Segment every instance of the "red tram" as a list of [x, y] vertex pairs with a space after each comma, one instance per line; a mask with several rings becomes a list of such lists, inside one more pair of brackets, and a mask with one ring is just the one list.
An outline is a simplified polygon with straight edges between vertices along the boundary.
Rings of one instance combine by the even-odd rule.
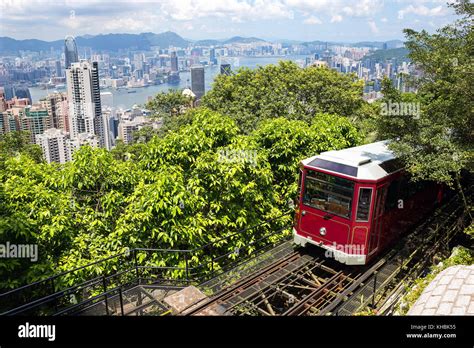
[[293, 231], [295, 244], [304, 246], [308, 243], [327, 249], [327, 254], [340, 262], [352, 265], [366, 264], [432, 210], [442, 197], [441, 185], [431, 182], [411, 182], [392, 152], [387, 147], [387, 140], [341, 150], [324, 152], [319, 155], [303, 160], [300, 165], [300, 173], [299, 190]]

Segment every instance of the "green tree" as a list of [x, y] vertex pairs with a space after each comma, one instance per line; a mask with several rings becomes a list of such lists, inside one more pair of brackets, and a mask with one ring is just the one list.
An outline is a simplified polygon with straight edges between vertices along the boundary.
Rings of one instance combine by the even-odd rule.
[[38, 163], [43, 161], [43, 156], [42, 152], [41, 147], [35, 144], [30, 144], [30, 133], [27, 131], [14, 131], [0, 135], [0, 158], [6, 159], [6, 157], [15, 156], [21, 153], [26, 154], [36, 162]]
[[455, 183], [460, 190], [460, 174], [463, 169], [472, 171], [474, 117], [473, 119], [474, 99], [472, 87], [474, 83], [473, 64], [474, 38], [472, 20], [474, 5], [468, 1], [461, 0], [452, 5], [461, 18], [454, 23], [437, 30], [433, 35], [423, 30], [419, 32], [409, 29], [405, 30], [410, 59], [422, 73], [414, 82], [418, 89], [417, 96], [401, 95], [385, 84], [383, 92], [388, 100], [401, 101], [416, 101], [421, 103], [421, 111], [419, 117], [407, 116], [401, 117], [383, 116], [379, 118], [379, 137], [384, 139], [388, 135], [394, 140], [390, 146], [403, 161], [414, 180], [425, 179], [433, 180], [451, 185]]
[[[159, 134], [165, 133], [171, 129], [177, 129], [176, 122], [177, 117], [185, 113], [190, 108], [192, 108], [194, 102], [194, 98], [183, 94], [181, 90], [177, 90], [169, 89], [168, 92], [163, 92], [159, 93], [151, 100], [147, 103], [146, 107], [152, 111], [152, 117], [162, 121], [162, 128]], [[152, 134], [157, 133], [147, 130]]]
[[288, 120], [284, 118], [263, 121], [260, 126], [252, 135], [257, 144], [257, 148], [262, 149], [266, 152], [273, 172], [275, 188], [280, 195], [280, 201], [282, 205], [289, 199], [295, 196], [297, 187], [298, 165], [300, 161], [324, 151], [346, 148], [360, 144], [361, 138], [356, 129], [347, 118], [335, 115], [318, 113], [313, 119], [311, 125], [299, 120]]
[[340, 74], [333, 70], [325, 68], [310, 67], [303, 69], [298, 67], [295, 63], [282, 61], [277, 65], [269, 65], [252, 70], [245, 68], [240, 69], [237, 73], [231, 76], [221, 75], [216, 78], [212, 89], [202, 98], [202, 105], [231, 117], [235, 120], [243, 132], [248, 133], [257, 128], [259, 122], [268, 119], [283, 117], [289, 119], [302, 120], [310, 124], [316, 114], [321, 112], [341, 115], [356, 121], [372, 109], [362, 98], [363, 82], [356, 79], [354, 75], [346, 75]]

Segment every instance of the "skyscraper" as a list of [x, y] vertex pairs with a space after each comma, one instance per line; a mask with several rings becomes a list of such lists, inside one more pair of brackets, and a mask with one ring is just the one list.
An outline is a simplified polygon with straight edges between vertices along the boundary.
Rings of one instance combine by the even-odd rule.
[[43, 107], [47, 109], [49, 114], [51, 127], [64, 130], [64, 131], [69, 132], [68, 110], [67, 105], [67, 97], [65, 93], [52, 93], [43, 98], [39, 102]]
[[226, 75], [230, 76], [232, 73], [231, 64], [225, 63], [220, 65], [220, 74]]
[[[43, 132], [47, 129], [51, 128], [50, 118], [47, 109], [43, 107], [39, 104], [32, 105], [34, 106], [29, 105], [24, 107], [17, 107], [18, 114], [17, 112], [18, 118], [19, 130], [25, 131], [29, 131], [30, 135], [30, 142], [33, 143], [35, 142], [35, 135], [44, 133]], [[14, 106], [13, 110], [17, 108]]]
[[66, 69], [70, 68], [71, 64], [79, 61], [77, 48], [74, 37], [72, 36], [67, 36], [65, 39], [65, 67]]
[[55, 63], [56, 77], [62, 77], [62, 74], [61, 61], [57, 60]]
[[99, 146], [110, 149], [110, 145], [108, 133], [108, 124], [104, 120], [102, 116], [100, 94], [98, 68], [98, 63], [94, 62], [91, 64], [86, 61], [72, 64], [70, 68], [66, 70], [67, 85], [69, 108], [69, 117], [71, 138], [75, 138], [81, 134], [89, 134], [97, 137]]
[[196, 96], [196, 99], [199, 100], [205, 93], [205, 88], [204, 67], [201, 65], [191, 66], [191, 89]]
[[177, 55], [175, 51], [174, 51], [172, 52], [171, 53], [171, 72], [178, 72], [178, 59]]
[[217, 60], [215, 54], [215, 49], [213, 48], [211, 48], [209, 52], [210, 54], [210, 59], [209, 59], [211, 64], [217, 64]]
[[54, 162], [61, 163], [65, 163], [71, 160], [71, 151], [67, 134], [65, 131], [58, 129], [52, 128], [45, 131], [44, 133], [36, 135], [36, 143], [41, 146], [45, 160], [49, 163]]
[[28, 87], [24, 86], [5, 85], [3, 88], [4, 92], [4, 97], [6, 101], [10, 100], [16, 97], [16, 98], [20, 99], [25, 98], [29, 99], [29, 104], [33, 103], [32, 102], [32, 98]]

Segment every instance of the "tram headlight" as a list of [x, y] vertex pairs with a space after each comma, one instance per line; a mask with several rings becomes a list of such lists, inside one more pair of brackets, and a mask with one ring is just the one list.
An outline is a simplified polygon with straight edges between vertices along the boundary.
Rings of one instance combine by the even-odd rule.
[[322, 236], [326, 235], [327, 232], [325, 227], [321, 227], [319, 231]]

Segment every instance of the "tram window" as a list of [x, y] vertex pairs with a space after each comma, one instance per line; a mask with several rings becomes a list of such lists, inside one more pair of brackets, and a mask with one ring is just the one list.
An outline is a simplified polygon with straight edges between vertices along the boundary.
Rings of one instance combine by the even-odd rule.
[[398, 192], [399, 185], [400, 181], [399, 180], [395, 180], [389, 185], [386, 201], [386, 205], [385, 203], [386, 210], [390, 210], [396, 207], [398, 202], [398, 199], [400, 199]]
[[297, 198], [296, 198], [298, 205], [299, 203], [301, 190], [302, 180], [302, 171], [300, 168], [299, 172], [298, 181]]
[[370, 188], [360, 188], [359, 193], [358, 203], [357, 210], [357, 215], [356, 220], [359, 221], [368, 221], [369, 217], [370, 205], [372, 193], [372, 189]]
[[354, 188], [354, 184], [352, 181], [318, 172], [308, 170], [305, 181], [305, 190], [303, 200], [304, 204], [327, 212], [347, 218], [350, 218], [352, 200]]

